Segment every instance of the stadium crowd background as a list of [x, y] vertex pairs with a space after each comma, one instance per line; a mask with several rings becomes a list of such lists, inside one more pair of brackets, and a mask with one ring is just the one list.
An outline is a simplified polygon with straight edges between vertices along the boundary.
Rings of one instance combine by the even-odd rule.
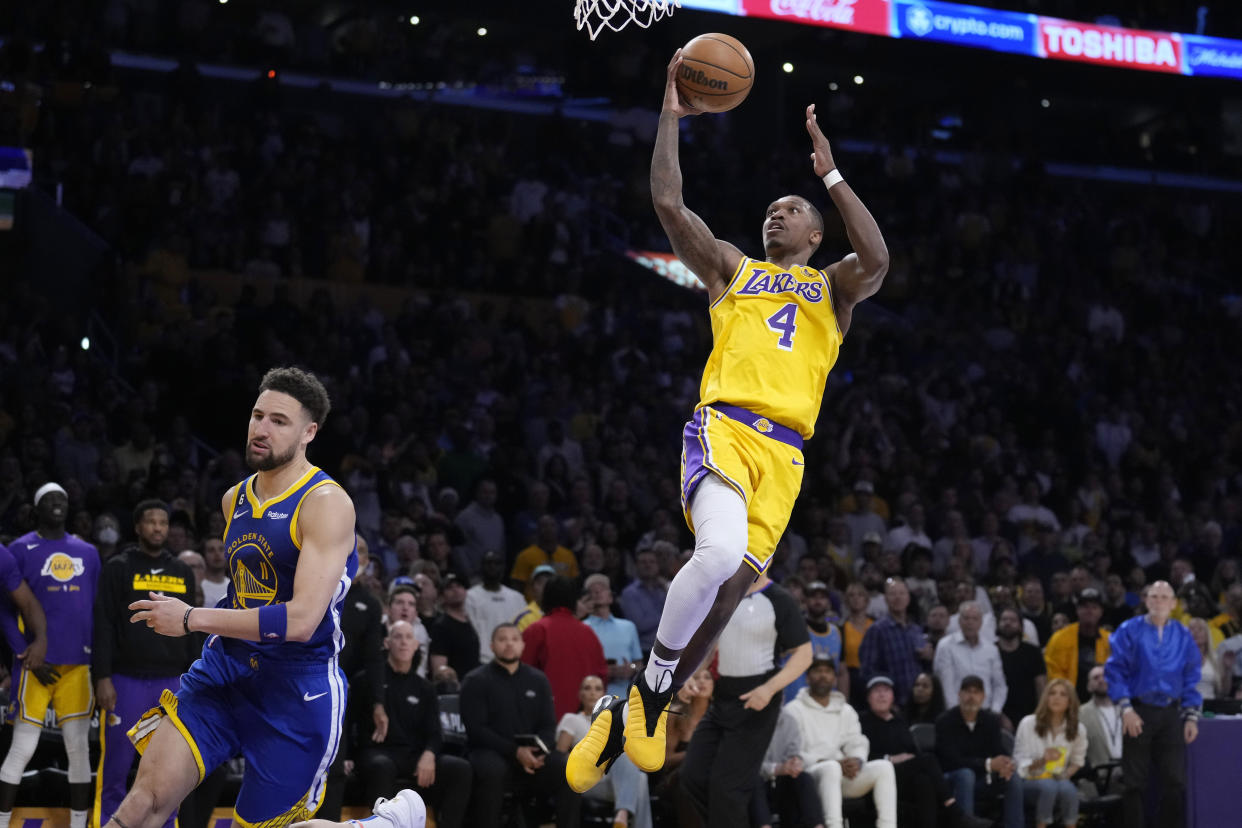
[[[64, 205], [116, 254], [89, 295], [115, 346], [108, 361], [78, 346], [89, 312], [33, 280], [7, 280], [0, 308], [0, 543], [33, 529], [31, 493], [50, 480], [69, 490], [72, 530], [109, 555], [133, 540], [132, 506], [154, 495], [172, 506], [171, 551], [199, 550], [222, 530], [219, 495], [247, 473], [240, 460], [243, 416], [267, 367], [297, 362], [325, 379], [335, 408], [308, 455], [350, 491], [375, 564], [365, 582], [383, 601], [443, 530], [457, 553], [434, 562], [439, 572], [477, 580], [482, 554], [463, 529], [481, 481], [494, 481], [507, 563], [535, 541], [540, 517], [550, 514], [582, 577], [602, 570], [618, 595], [635, 579], [635, 551], [660, 543], [661, 578], [671, 578], [691, 542], [678, 505], [679, 429], [693, 406], [710, 334], [700, 295], [672, 287], [619, 256], [615, 245], [663, 249], [645, 185], [655, 105], [672, 35], [624, 41], [640, 48], [596, 62], [586, 47], [539, 40], [535, 23], [498, 26], [486, 53], [463, 24], [429, 13], [425, 27], [383, 25], [402, 11], [389, 6], [326, 28], [314, 8], [246, 10], [201, 2], [15, 4], [1, 15], [0, 75], [41, 99], [36, 117], [9, 91], [0, 142], [34, 149], [37, 186], [62, 185]], [[772, 571], [777, 579], [820, 577], [838, 593], [859, 576], [873, 595], [913, 558], [904, 542], [857, 572], [863, 538], [849, 535], [859, 481], [872, 485], [885, 536], [934, 547], [935, 598], [953, 613], [962, 579], [1019, 596], [1024, 575], [1037, 574], [1054, 610], [1073, 617], [1068, 572], [1078, 562], [1110, 602], [1133, 606], [1143, 582], [1206, 583], [1209, 602], [1192, 608], [1209, 619], [1242, 609], [1225, 605], [1242, 550], [1242, 369], [1234, 355], [1242, 318], [1231, 254], [1240, 228], [1237, 195], [1049, 176], [1011, 124], [967, 122], [956, 158], [938, 161], [929, 137], [948, 90], [900, 111], [865, 87], [827, 100], [829, 133], [871, 141], [870, 152], [837, 151], [841, 165], [877, 217], [894, 258], [883, 292], [859, 316], [830, 379], [797, 509]], [[753, 251], [760, 207], [783, 189], [813, 193], [796, 120], [753, 156], [738, 149], [757, 130], [740, 109], [734, 116], [693, 120], [683, 155], [688, 200], [721, 236]], [[191, 59], [376, 78], [464, 78], [513, 90], [522, 77], [554, 76], [577, 95], [613, 88], [613, 116], [595, 121], [292, 91], [264, 78], [244, 84], [204, 78]], [[1206, 107], [1193, 106], [1144, 150], [1129, 125], [1110, 123], [1056, 142], [1066, 160], [1094, 161], [1110, 151], [1133, 165], [1222, 175], [1238, 169]], [[1122, 23], [1192, 32], [1197, 23], [1174, 4], [1146, 3]], [[109, 67], [112, 49], [177, 55], [184, 64], [165, 75]], [[1084, 18], [1082, 3], [999, 3], [1005, 7]], [[1215, 5], [1213, 34], [1242, 35], [1236, 13]], [[721, 27], [726, 19], [688, 15], [679, 27]], [[824, 257], [841, 250], [843, 235], [830, 227]], [[797, 115], [794, 87], [782, 104]]]

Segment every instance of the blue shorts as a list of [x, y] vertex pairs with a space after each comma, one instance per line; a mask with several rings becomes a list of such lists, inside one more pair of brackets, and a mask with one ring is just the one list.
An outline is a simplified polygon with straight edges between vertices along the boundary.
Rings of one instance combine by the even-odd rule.
[[[167, 717], [185, 738], [197, 763], [200, 782], [207, 774], [232, 757], [245, 757], [245, 771], [234, 813], [235, 826], [275, 828], [310, 819], [322, 803], [328, 769], [335, 758], [341, 736], [346, 698], [346, 683], [336, 661], [292, 664], [268, 661], [249, 651], [246, 642], [211, 636], [200, 657], [182, 677], [178, 693], [164, 692], [158, 707], [147, 715]], [[140, 721], [130, 733], [142, 750], [146, 740], [153, 728]]]

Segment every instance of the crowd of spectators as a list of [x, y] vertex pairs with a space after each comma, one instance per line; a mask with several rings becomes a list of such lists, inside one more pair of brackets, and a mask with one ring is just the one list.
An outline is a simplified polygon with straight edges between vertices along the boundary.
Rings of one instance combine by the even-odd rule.
[[[117, 250], [124, 267], [103, 315], [119, 345], [116, 365], [79, 348], [73, 318], [36, 284], [10, 285], [0, 306], [0, 543], [34, 529], [33, 492], [53, 480], [68, 491], [69, 528], [109, 558], [135, 541], [133, 506], [152, 496], [170, 507], [166, 548], [194, 566], [204, 601], [218, 600], [226, 583], [219, 496], [248, 473], [240, 460], [244, 418], [264, 370], [298, 362], [325, 379], [335, 409], [308, 451], [353, 497], [369, 561], [358, 581], [384, 609], [391, 670], [414, 671], [454, 695], [494, 652], [519, 653], [532, 669], [488, 676], [546, 688], [557, 717], [579, 711], [584, 676], [623, 684], [651, 645], [664, 591], [692, 544], [678, 501], [678, 444], [711, 340], [701, 295], [662, 282], [616, 254], [608, 218], [622, 216], [633, 247], [662, 246], [645, 185], [650, 133], [643, 118], [596, 124], [408, 104], [390, 113], [279, 101], [261, 86], [246, 90], [263, 117], [241, 121], [225, 92], [190, 74], [103, 104], [58, 108], [36, 130], [39, 174], [65, 183], [65, 205]], [[1107, 633], [1140, 608], [1143, 586], [1164, 578], [1178, 591], [1180, 616], [1199, 630], [1208, 696], [1234, 696], [1242, 619], [1242, 371], [1232, 354], [1242, 315], [1227, 278], [1239, 213], [1230, 196], [1056, 179], [998, 149], [949, 164], [897, 147], [839, 159], [884, 231], [894, 261], [882, 292], [856, 315], [807, 449], [804, 490], [770, 571], [808, 605], [813, 632], [839, 635], [837, 666], [859, 711], [867, 708], [868, 681], [883, 673], [908, 720], [930, 722], [956, 701], [963, 677], [980, 673], [982, 701], [1012, 730], [1040, 701], [1042, 677], [1068, 679], [1083, 702], [1093, 697], [1091, 667], [1107, 659]], [[736, 151], [740, 124], [698, 118], [687, 127], [686, 198], [719, 234], [752, 251], [762, 200], [783, 190], [813, 192], [802, 153], [775, 146], [755, 156]], [[587, 616], [602, 645], [557, 656], [548, 632]], [[914, 626], [928, 646], [899, 653], [893, 629]], [[390, 306], [341, 284], [400, 288]], [[824, 262], [846, 243], [830, 212]], [[639, 657], [616, 630], [617, 619], [633, 622]], [[517, 622], [521, 635], [492, 636], [499, 621]], [[150, 23], [131, 7], [127, 38]], [[496, 729], [463, 707], [467, 728]], [[353, 751], [376, 747], [357, 726]], [[475, 782], [498, 771], [474, 762]], [[243, 274], [239, 292], [218, 271]]]

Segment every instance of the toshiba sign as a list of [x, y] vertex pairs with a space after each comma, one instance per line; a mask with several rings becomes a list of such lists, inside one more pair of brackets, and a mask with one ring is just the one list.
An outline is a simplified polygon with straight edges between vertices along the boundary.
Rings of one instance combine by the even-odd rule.
[[1177, 74], [1181, 72], [1181, 41], [1177, 34], [1100, 26], [1050, 18], [1040, 17], [1039, 22], [1041, 45], [1047, 58], [1129, 67]]

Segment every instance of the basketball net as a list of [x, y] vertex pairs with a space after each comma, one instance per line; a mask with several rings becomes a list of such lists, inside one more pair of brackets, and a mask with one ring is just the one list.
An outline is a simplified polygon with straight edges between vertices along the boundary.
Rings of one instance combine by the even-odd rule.
[[618, 32], [631, 22], [641, 27], [645, 28], [680, 7], [680, 0], [576, 0], [574, 15], [578, 31], [587, 28], [591, 40], [595, 39], [605, 27]]

